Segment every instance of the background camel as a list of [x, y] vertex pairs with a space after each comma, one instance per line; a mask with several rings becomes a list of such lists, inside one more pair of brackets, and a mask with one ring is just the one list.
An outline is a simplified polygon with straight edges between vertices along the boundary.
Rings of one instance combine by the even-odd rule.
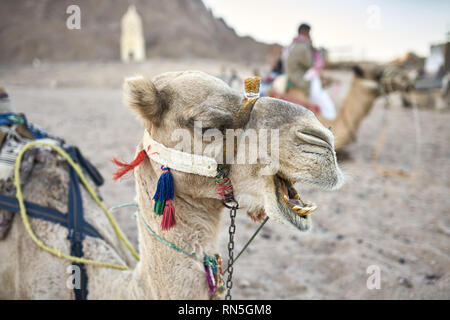
[[[257, 219], [262, 210], [273, 219], [303, 231], [310, 227], [311, 219], [301, 217], [283, 200], [284, 196], [295, 196], [296, 192], [292, 185], [298, 181], [329, 189], [338, 188], [342, 183], [342, 175], [338, 167], [333, 147], [333, 136], [330, 131], [323, 127], [311, 112], [299, 106], [283, 101], [270, 98], [261, 98], [256, 103], [245, 129], [280, 129], [280, 168], [276, 175], [259, 175], [262, 165], [231, 165], [230, 177], [239, 204]], [[145, 79], [131, 80], [125, 83], [127, 103], [141, 118], [144, 128], [150, 132], [154, 139], [171, 147], [176, 143], [168, 138], [175, 128], [184, 128], [193, 131], [193, 120], [203, 121], [205, 127], [226, 128], [240, 107], [243, 97], [220, 80], [200, 72], [165, 73], [151, 81]], [[139, 219], [139, 245], [141, 259], [130, 272], [87, 266], [89, 299], [127, 299], [131, 298], [176, 299], [205, 299], [210, 297], [201, 262], [168, 248], [148, 234]], [[154, 216], [151, 198], [160, 172], [159, 165], [147, 159], [135, 170], [138, 199], [141, 215], [150, 226], [166, 239], [188, 251], [216, 253], [217, 238], [223, 207], [216, 193], [214, 179], [173, 171], [176, 195], [174, 202], [177, 212], [177, 227], [165, 232], [160, 229], [160, 217]], [[20, 219], [16, 218], [8, 237], [0, 243], [0, 277], [1, 281], [0, 298], [26, 299], [31, 298], [73, 298], [73, 290], [66, 287], [70, 262], [55, 257], [37, 248], [28, 236]], [[36, 150], [25, 155], [35, 164], [29, 171], [23, 173], [23, 191], [26, 200], [57, 209], [64, 212], [67, 205], [67, 191], [68, 171], [66, 165], [46, 150]], [[133, 261], [121, 244], [114, 238], [114, 232], [101, 212], [83, 189], [83, 200], [86, 218], [103, 236], [107, 241], [87, 237], [84, 243], [86, 258], [133, 266]], [[46, 243], [68, 253], [67, 229], [39, 220], [33, 220], [32, 225], [36, 234]]]
[[[374, 104], [374, 101], [383, 94], [388, 94], [394, 91], [399, 91], [404, 95], [411, 87], [411, 83], [405, 79], [405, 74], [398, 72], [392, 75], [386, 76], [387, 72], [379, 67], [369, 66], [360, 67], [360, 66], [353, 67], [354, 76], [352, 83], [342, 104], [338, 111], [335, 119], [331, 120], [326, 119], [319, 114], [317, 116], [321, 123], [326, 127], [331, 129], [335, 138], [335, 150], [340, 151], [357, 138], [357, 133], [362, 120], [367, 116]], [[292, 96], [303, 101], [308, 101], [304, 93], [297, 89], [291, 88], [288, 93]], [[408, 99], [405, 95], [402, 99]]]

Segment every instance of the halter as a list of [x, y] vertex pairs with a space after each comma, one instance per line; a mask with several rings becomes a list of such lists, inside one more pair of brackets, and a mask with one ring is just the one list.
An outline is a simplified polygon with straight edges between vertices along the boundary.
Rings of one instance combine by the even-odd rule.
[[[230, 209], [230, 215], [231, 221], [229, 231], [230, 237], [228, 246], [229, 256], [227, 269], [228, 275], [226, 284], [227, 290], [226, 299], [231, 299], [233, 264], [246, 248], [269, 218], [264, 221], [235, 260], [233, 255], [235, 226], [234, 221], [239, 204], [234, 197], [232, 183], [228, 176], [230, 170], [212, 158], [207, 156], [188, 153], [167, 147], [153, 139], [149, 132], [145, 129], [143, 140], [143, 148], [131, 163], [124, 163], [113, 158], [113, 162], [120, 167], [114, 175], [114, 181], [137, 166], [147, 157], [161, 165], [162, 173], [158, 181], [157, 189], [153, 198], [154, 202], [154, 211], [156, 215], [162, 215], [161, 226], [162, 230], [168, 230], [176, 226], [175, 209], [172, 202], [174, 195], [173, 181], [170, 169], [203, 176], [215, 178], [216, 188], [224, 206]], [[260, 77], [254, 77], [245, 79], [244, 103], [235, 115], [233, 128], [241, 128], [248, 122], [254, 105], [259, 97]], [[204, 255], [202, 259], [211, 296], [215, 297], [225, 291], [221, 258], [217, 255]], [[139, 213], [140, 219], [149, 233], [161, 242], [175, 250], [196, 258], [196, 253], [190, 253], [163, 239], [152, 230]]]
[[198, 155], [180, 151], [172, 148], [169, 148], [158, 142], [152, 138], [147, 130], [144, 130], [143, 147], [148, 157], [154, 161], [162, 165], [165, 165], [170, 168], [178, 171], [200, 175], [208, 177], [214, 177], [217, 175], [218, 167], [217, 161], [213, 158], [201, 155]]

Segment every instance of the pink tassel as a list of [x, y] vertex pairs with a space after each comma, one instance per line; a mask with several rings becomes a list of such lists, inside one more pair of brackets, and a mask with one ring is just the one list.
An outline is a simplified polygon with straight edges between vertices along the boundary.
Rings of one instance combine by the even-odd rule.
[[166, 200], [164, 209], [163, 213], [163, 217], [161, 223], [161, 228], [164, 230], [168, 230], [174, 226], [175, 226], [176, 222], [175, 215], [175, 210], [172, 202], [169, 198], [168, 200]]
[[216, 287], [211, 276], [210, 267], [205, 265], [206, 266], [204, 266], [207, 279], [207, 282], [209, 287], [209, 291], [211, 295], [215, 293]]

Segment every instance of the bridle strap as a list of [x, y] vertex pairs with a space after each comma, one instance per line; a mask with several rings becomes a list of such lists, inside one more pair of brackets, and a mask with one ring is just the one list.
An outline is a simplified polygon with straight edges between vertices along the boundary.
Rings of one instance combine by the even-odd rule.
[[159, 164], [164, 165], [172, 169], [187, 173], [195, 174], [210, 177], [214, 177], [217, 175], [218, 167], [217, 161], [213, 158], [207, 156], [188, 153], [171, 148], [169, 148], [158, 142], [153, 139], [147, 130], [144, 130], [143, 146], [147, 156]]

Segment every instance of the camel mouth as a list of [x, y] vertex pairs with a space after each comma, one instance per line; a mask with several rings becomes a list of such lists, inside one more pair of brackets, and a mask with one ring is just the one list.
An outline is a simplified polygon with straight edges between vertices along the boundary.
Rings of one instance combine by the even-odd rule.
[[276, 196], [278, 208], [285, 220], [286, 220], [297, 228], [303, 231], [309, 230], [311, 226], [311, 221], [310, 214], [317, 209], [317, 205], [311, 202], [303, 201], [298, 192], [293, 186], [291, 182], [277, 173], [274, 178], [276, 189]]

